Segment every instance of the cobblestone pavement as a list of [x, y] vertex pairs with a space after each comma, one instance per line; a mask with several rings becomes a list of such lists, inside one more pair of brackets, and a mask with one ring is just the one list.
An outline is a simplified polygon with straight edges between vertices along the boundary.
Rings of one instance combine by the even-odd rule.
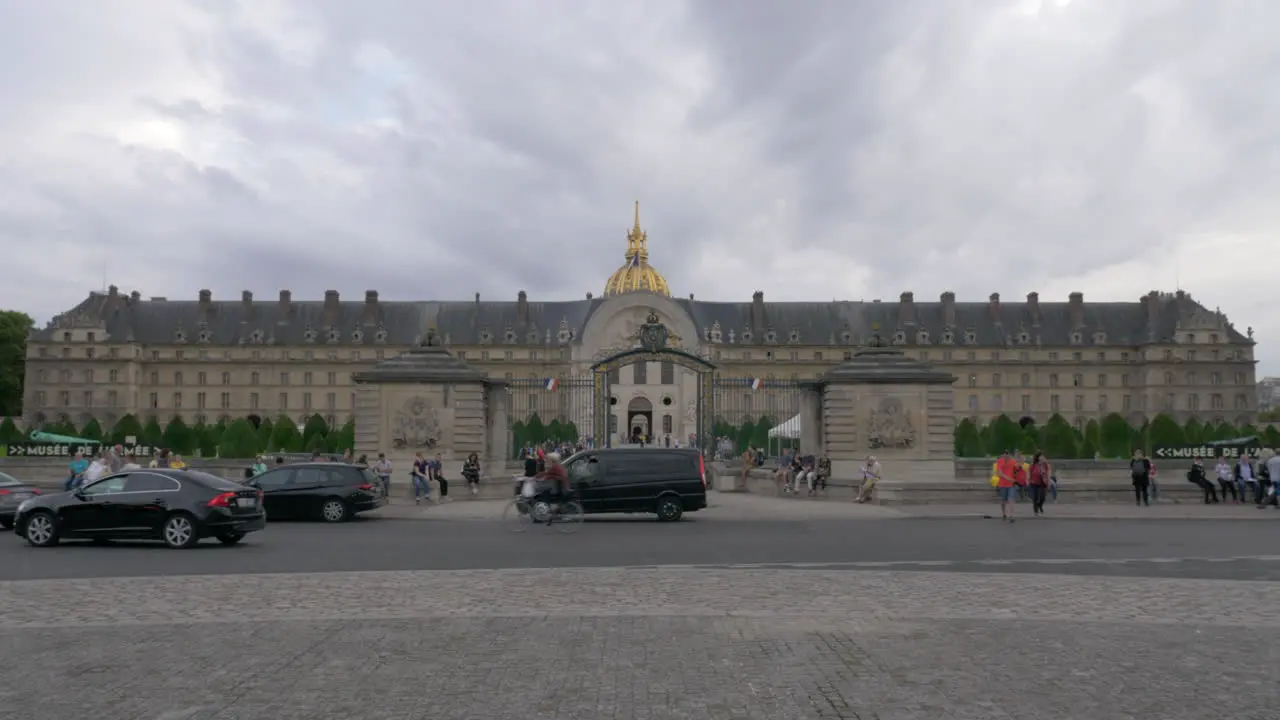
[[865, 571], [663, 568], [334, 573], [0, 582], [0, 649], [8, 660], [0, 695], [0, 717], [54, 720], [83, 717], [111, 720], [535, 719], [598, 720], [872, 718], [879, 720], [1199, 718], [1276, 718], [1274, 669], [1280, 660], [1280, 630], [1257, 622], [1259, 609], [1280, 607], [1280, 583]]

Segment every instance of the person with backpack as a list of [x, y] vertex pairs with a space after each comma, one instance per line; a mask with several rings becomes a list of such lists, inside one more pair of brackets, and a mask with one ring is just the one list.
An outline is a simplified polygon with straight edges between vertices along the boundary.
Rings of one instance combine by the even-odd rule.
[[[1218, 503], [1217, 492], [1212, 482], [1208, 479], [1202, 458], [1196, 457], [1187, 474], [1188, 481], [1194, 484], [1202, 490], [1205, 504]], [[1225, 461], [1220, 461], [1215, 469], [1219, 476], [1219, 482], [1222, 482], [1222, 469], [1225, 465]], [[1229, 466], [1226, 466], [1229, 473]]]
[[1131, 476], [1135, 494], [1136, 504], [1140, 506], [1149, 506], [1150, 502], [1149, 492], [1151, 477], [1152, 465], [1141, 450], [1136, 450], [1130, 464]]

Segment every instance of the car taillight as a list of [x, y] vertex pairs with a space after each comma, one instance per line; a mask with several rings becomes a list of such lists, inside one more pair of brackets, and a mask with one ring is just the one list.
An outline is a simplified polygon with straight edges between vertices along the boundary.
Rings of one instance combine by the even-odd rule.
[[37, 489], [33, 488], [30, 492], [34, 495], [40, 495], [41, 493], [39, 489]]
[[11, 491], [7, 489], [0, 489], [0, 495], [7, 495], [11, 494]]
[[234, 492], [225, 492], [216, 496], [207, 503], [208, 507], [215, 508], [230, 508], [238, 494]]
[[364, 483], [356, 488], [363, 491], [371, 491], [375, 490], [375, 486], [369, 483]]
[[702, 483], [705, 489], [707, 486], [706, 474], [705, 457], [699, 454], [700, 468], [700, 472]]

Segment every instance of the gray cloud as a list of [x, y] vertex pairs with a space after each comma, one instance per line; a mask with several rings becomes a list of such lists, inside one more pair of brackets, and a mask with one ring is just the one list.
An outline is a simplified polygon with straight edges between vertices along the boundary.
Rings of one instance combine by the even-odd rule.
[[758, 287], [777, 300], [892, 297], [910, 288], [922, 299], [950, 289], [969, 299], [1039, 290], [1048, 299], [1081, 289], [1087, 298], [1132, 300], [1146, 290], [1180, 284], [1259, 333], [1263, 372], [1280, 373], [1280, 324], [1268, 310], [1270, 281], [1255, 277], [1256, 258], [1274, 253], [1280, 101], [1266, 91], [1280, 61], [1272, 50], [1280, 9], [1269, 3], [996, 1], [941, 5], [927, 0], [609, 4], [549, 0], [427, 5], [407, 0], [224, 3], [151, 1], [94, 5], [7, 3], [0, 8], [0, 241], [9, 259], [0, 268], [8, 302], [46, 318], [100, 284], [105, 261], [110, 281], [151, 294], [191, 298], [203, 286], [229, 298], [245, 287], [267, 296], [288, 285], [301, 297], [335, 287], [350, 297], [375, 287], [388, 297], [513, 297], [519, 288], [539, 297], [576, 297], [598, 291], [621, 259], [633, 199], [640, 198], [654, 259], [680, 294], [744, 300]]

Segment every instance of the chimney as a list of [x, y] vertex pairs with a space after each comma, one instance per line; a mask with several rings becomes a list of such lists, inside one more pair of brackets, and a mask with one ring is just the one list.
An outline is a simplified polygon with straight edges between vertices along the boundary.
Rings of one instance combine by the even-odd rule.
[[521, 325], [528, 325], [528, 303], [526, 291], [522, 290], [518, 292], [518, 323]]
[[365, 302], [362, 320], [362, 325], [377, 325], [379, 317], [379, 296], [377, 290], [367, 290], [365, 294]]
[[115, 285], [110, 285], [108, 289], [108, 297], [113, 299], [118, 297], [119, 293], [119, 288]]
[[119, 288], [115, 285], [109, 285], [107, 299], [104, 308], [104, 312], [111, 312], [117, 310], [122, 303], [122, 299], [119, 293]]
[[951, 328], [956, 326], [955, 292], [947, 291], [942, 293], [940, 298], [943, 308], [943, 314], [944, 326]]
[[1157, 333], [1159, 328], [1161, 309], [1160, 297], [1158, 291], [1153, 290], [1144, 298], [1144, 302], [1147, 312], [1147, 325], [1149, 333], [1153, 338]]
[[278, 311], [278, 322], [284, 323], [289, 321], [292, 313], [291, 300], [291, 291], [287, 290], [281, 290], [279, 294]]
[[898, 322], [899, 326], [916, 325], [916, 310], [914, 304], [914, 297], [913, 292], [908, 291], [901, 294], [898, 316]]
[[753, 294], [752, 311], [752, 328], [762, 330], [766, 325], [765, 315], [764, 294], [762, 291], [757, 291]]
[[1031, 321], [1032, 326], [1039, 326], [1041, 319], [1041, 313], [1039, 305], [1039, 299], [1038, 292], [1034, 292], [1027, 293], [1027, 306]]
[[131, 292], [130, 297], [131, 302], [136, 303], [141, 302], [141, 295], [140, 291], [134, 290], [136, 291]]
[[251, 322], [252, 318], [253, 295], [251, 291], [245, 290], [242, 293], [242, 319], [241, 321], [246, 323]]
[[481, 296], [479, 292], [475, 292], [475, 302], [478, 306], [481, 300]]
[[999, 293], [992, 293], [989, 297], [989, 313], [994, 323], [998, 324], [1002, 323], [1000, 300]]
[[339, 292], [335, 290], [326, 290], [323, 311], [323, 323], [325, 327], [336, 327], [340, 325], [341, 319], [340, 299]]
[[1085, 326], [1084, 315], [1083, 294], [1080, 292], [1072, 292], [1069, 296], [1069, 309], [1071, 325], [1071, 330], [1079, 330]]
[[198, 321], [201, 323], [208, 323], [212, 309], [211, 291], [207, 289], [203, 289], [199, 291], [198, 313]]

